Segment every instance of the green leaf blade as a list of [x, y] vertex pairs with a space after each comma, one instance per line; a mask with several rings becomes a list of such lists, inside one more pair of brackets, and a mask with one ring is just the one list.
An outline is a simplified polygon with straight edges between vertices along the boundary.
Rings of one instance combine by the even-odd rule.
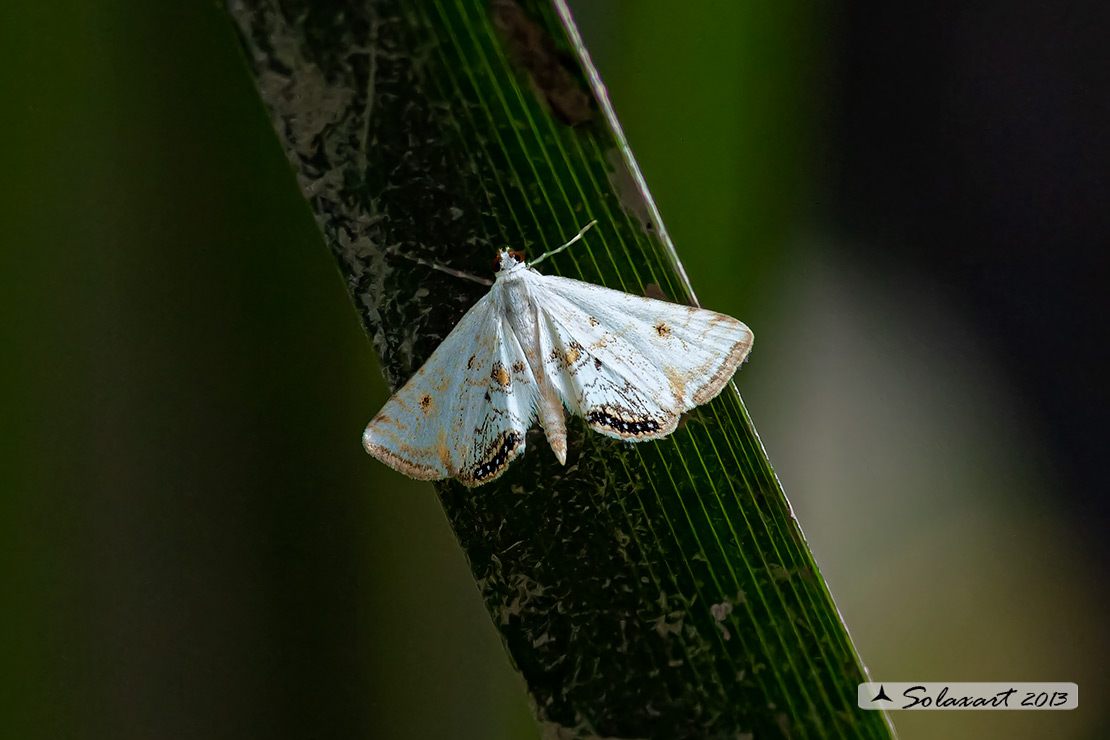
[[[436, 488], [507, 650], [524, 677], [540, 718], [552, 737], [700, 738], [735, 737], [883, 738], [892, 735], [883, 715], [855, 708], [855, 685], [866, 677], [734, 386], [730, 385], [718, 398], [688, 414], [684, 427], [660, 442], [631, 445], [590, 432], [580, 419], [570, 423], [568, 464], [560, 467], [537, 429], [528, 433], [528, 450], [498, 481], [472, 490], [450, 481]], [[485, 276], [496, 247], [506, 244], [535, 256], [598, 219], [587, 239], [543, 264], [542, 269], [637, 294], [657, 286], [674, 301], [693, 301], [692, 293], [648, 194], [642, 190], [619, 129], [589, 85], [596, 73], [577, 67], [581, 51], [565, 7], [548, 3], [463, 0], [290, 2], [239, 0], [231, 5], [275, 126], [394, 388], [410, 377], [483, 290], [476, 285], [423, 268], [398, 252]]]

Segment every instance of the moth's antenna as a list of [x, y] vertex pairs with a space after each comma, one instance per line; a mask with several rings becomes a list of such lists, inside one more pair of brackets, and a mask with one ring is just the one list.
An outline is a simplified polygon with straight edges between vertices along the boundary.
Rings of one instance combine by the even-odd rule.
[[453, 276], [469, 280], [487, 286], [493, 286], [493, 281], [451, 268], [421, 259], [395, 249], [391, 249], [390, 252], [421, 265], [449, 274]]
[[578, 234], [562, 245], [550, 251], [546, 252], [536, 259], [528, 263], [533, 266], [550, 256], [557, 254], [576, 242], [582, 239], [584, 234], [592, 227], [597, 224], [597, 220], [593, 220], [581, 229]]

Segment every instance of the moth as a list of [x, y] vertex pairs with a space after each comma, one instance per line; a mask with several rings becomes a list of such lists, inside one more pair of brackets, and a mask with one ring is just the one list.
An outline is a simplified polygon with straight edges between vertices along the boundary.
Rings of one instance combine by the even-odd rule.
[[[664, 438], [674, 431], [683, 413], [717, 396], [750, 352], [754, 335], [744, 323], [717, 312], [634, 295], [569, 278], [541, 274], [533, 266], [581, 239], [594, 221], [571, 240], [528, 264], [520, 252], [503, 249], [497, 253], [495, 278], [488, 293], [472, 306], [414, 376], [390, 399], [364, 430], [362, 441], [368, 453], [410, 477], [425, 480], [453, 478], [470, 487], [496, 480], [525, 448], [526, 433], [537, 419], [556, 458], [565, 466], [567, 451], [566, 411], [584, 418], [590, 427], [604, 435], [634, 442]], [[465, 277], [450, 269], [429, 265]]]

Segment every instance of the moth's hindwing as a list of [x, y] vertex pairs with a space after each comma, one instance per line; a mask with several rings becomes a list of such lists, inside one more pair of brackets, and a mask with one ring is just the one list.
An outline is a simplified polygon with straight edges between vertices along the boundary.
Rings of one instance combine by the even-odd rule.
[[486, 378], [474, 377], [473, 397], [459, 411], [465, 420], [460, 438], [460, 454], [463, 464], [455, 475], [464, 485], [475, 486], [494, 480], [502, 474], [510, 462], [524, 450], [526, 433], [534, 414], [535, 382], [521, 346], [504, 317], [500, 317], [498, 335]]

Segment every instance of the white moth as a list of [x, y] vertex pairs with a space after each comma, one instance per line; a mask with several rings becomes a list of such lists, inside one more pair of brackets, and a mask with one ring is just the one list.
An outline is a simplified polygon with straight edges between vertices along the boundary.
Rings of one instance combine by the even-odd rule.
[[[453, 477], [469, 487], [495, 480], [524, 449], [526, 432], [537, 418], [559, 463], [565, 464], [567, 448], [564, 406], [601, 434], [629, 441], [660, 439], [674, 431], [681, 414], [716, 397], [751, 350], [753, 335], [744, 323], [717, 312], [633, 295], [576, 280], [538, 273], [517, 251], [500, 250], [495, 264], [497, 269], [491, 289], [464, 316], [415, 375], [389, 401], [363, 432], [363, 445], [372, 456], [412, 478], [430, 480]], [[579, 240], [592, 223], [569, 242], [533, 261], [533, 265]]]

